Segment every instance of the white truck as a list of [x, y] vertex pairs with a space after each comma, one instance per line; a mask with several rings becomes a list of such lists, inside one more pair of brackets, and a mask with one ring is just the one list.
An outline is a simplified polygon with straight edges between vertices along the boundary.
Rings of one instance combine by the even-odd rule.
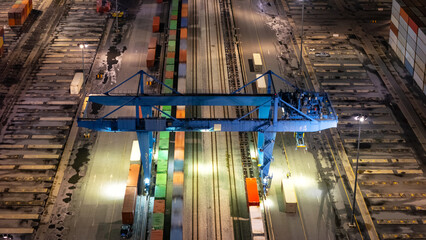
[[[267, 93], [267, 86], [265, 76], [262, 76], [262, 74], [256, 74], [256, 79], [259, 78], [256, 82], [258, 93], [265, 94]], [[260, 77], [261, 76], [263, 77]]]
[[82, 72], [76, 72], [70, 85], [70, 94], [75, 95], [79, 94], [82, 86], [83, 84], [84, 79], [83, 74]]
[[261, 55], [258, 53], [253, 53], [253, 61], [254, 71], [257, 72], [262, 72], [262, 62]]

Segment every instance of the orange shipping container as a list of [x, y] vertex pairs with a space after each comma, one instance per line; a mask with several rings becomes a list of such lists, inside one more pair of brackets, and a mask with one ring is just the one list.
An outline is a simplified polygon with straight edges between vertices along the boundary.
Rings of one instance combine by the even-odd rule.
[[136, 203], [137, 197], [137, 187], [126, 187], [125, 196], [124, 196], [122, 212], [122, 223], [125, 224], [133, 224]]
[[159, 32], [160, 24], [160, 18], [159, 16], [155, 16], [153, 19], [153, 24], [152, 28], [154, 33], [157, 32]]
[[174, 172], [173, 175], [173, 184], [176, 185], [183, 185], [184, 177], [184, 173], [182, 172]]
[[397, 38], [398, 36], [398, 30], [396, 26], [391, 22], [390, 24], [390, 28], [392, 31], [396, 36]]
[[186, 18], [188, 17], [188, 10], [186, 9], [182, 9], [181, 13], [181, 17]]
[[154, 67], [155, 59], [155, 49], [149, 49], [148, 52], [146, 60], [146, 64], [148, 68], [150, 68]]
[[138, 183], [139, 176], [140, 170], [140, 165], [138, 164], [130, 164], [129, 173], [127, 183], [127, 187], [137, 187]]
[[188, 10], [188, 4], [187, 3], [183, 3], [181, 9], [183, 10], [184, 9]]
[[175, 147], [174, 158], [177, 160], [184, 160], [184, 150], [183, 146], [182, 148]]
[[183, 39], [187, 39], [187, 28], [181, 28], [180, 33], [180, 38]]
[[169, 30], [169, 35], [174, 36], [172, 35], [176, 35], [176, 30]]
[[165, 200], [154, 200], [153, 214], [154, 213], [164, 213], [165, 211]]
[[[172, 71], [167, 71], [165, 75], [165, 78], [168, 79], [173, 79], [174, 75], [174, 72]], [[171, 87], [173, 86], [168, 86]]]
[[163, 230], [151, 230], [151, 238], [149, 239], [154, 240], [163, 240]]
[[400, 9], [400, 16], [404, 19], [407, 24], [408, 24], [408, 13], [407, 15], [406, 10], [405, 12], [402, 6]]
[[251, 206], [259, 206], [260, 204], [259, 196], [257, 187], [257, 183], [256, 178], [246, 178], [246, 185], [247, 197], [248, 205]]
[[185, 140], [185, 136], [184, 134], [180, 134], [176, 133], [175, 136], [175, 148], [182, 148], [180, 149], [184, 148]]
[[167, 58], [175, 58], [175, 52], [168, 52], [167, 54]]
[[157, 45], [157, 38], [155, 37], [151, 37], [148, 47], [148, 49], [155, 49]]
[[181, 49], [179, 55], [179, 63], [186, 63], [187, 59], [187, 50]]

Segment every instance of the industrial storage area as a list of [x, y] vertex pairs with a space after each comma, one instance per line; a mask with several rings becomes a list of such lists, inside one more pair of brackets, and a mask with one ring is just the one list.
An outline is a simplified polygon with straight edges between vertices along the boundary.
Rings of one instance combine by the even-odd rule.
[[426, 3], [419, 0], [220, 0], [149, 0], [131, 1], [109, 0], [5, 0], [0, 3], [0, 238], [7, 239], [280, 239], [426, 239], [425, 169], [426, 149]]

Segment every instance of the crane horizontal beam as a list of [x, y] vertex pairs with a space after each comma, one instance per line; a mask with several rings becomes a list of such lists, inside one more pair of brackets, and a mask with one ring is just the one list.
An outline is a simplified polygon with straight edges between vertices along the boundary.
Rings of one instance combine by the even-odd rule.
[[150, 118], [137, 118], [91, 119], [85, 118], [77, 120], [79, 126], [99, 131], [118, 132], [124, 132], [135, 131], [139, 132], [162, 131], [176, 131], [209, 132], [217, 131], [228, 132], [314, 132], [324, 130], [330, 128], [337, 127], [338, 119], [325, 119], [317, 121], [303, 120], [279, 120], [275, 123], [268, 119], [182, 119]]
[[178, 106], [182, 105], [189, 106], [259, 106], [274, 99], [275, 95], [271, 94], [244, 95], [214, 94], [203, 95], [201, 94], [193, 95], [189, 94], [183, 95], [160, 95], [150, 96], [146, 95], [138, 96], [115, 95], [91, 94], [89, 97], [89, 102], [93, 102], [104, 105], [113, 106], [137, 106], [135, 105], [144, 106], [152, 106], [161, 105]]

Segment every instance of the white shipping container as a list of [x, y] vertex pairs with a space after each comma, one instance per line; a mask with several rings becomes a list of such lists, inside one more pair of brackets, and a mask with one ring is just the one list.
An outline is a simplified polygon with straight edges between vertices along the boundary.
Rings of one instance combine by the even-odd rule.
[[425, 42], [419, 38], [418, 38], [417, 42], [417, 46], [424, 52], [422, 53], [426, 53], [426, 42]]
[[424, 26], [423, 28], [419, 28], [418, 31], [418, 38], [419, 38], [424, 42], [422, 43], [426, 43], [426, 29]]
[[260, 219], [252, 219], [251, 222], [251, 226], [253, 235], [260, 235], [265, 233], [264, 228], [263, 221]]
[[403, 37], [401, 38], [406, 39], [408, 34], [407, 31], [406, 31], [403, 29], [402, 29], [398, 31], [398, 37]]
[[417, 45], [416, 49], [415, 53], [416, 51], [416, 57], [420, 57], [418, 58], [424, 63], [426, 63], [426, 54], [421, 50], [419, 45]]
[[398, 20], [400, 14], [400, 10], [394, 7], [392, 7], [392, 12], [391, 16], [392, 16], [396, 17], [394, 18]]
[[263, 236], [255, 236], [254, 235], [253, 240], [265, 240], [267, 239]]
[[415, 63], [421, 71], [425, 72], [426, 68], [426, 63], [425, 63], [420, 59], [418, 54], [417, 54], [415, 59]]
[[394, 52], [395, 51], [396, 53], [397, 48], [397, 44], [393, 41], [392, 42], [391, 40], [390, 45]]
[[294, 185], [291, 179], [283, 179], [282, 182], [282, 190], [284, 195], [285, 211], [287, 213], [296, 213], [297, 211], [297, 199], [295, 190]]
[[415, 52], [413, 48], [409, 45], [407, 43], [406, 50], [406, 54], [409, 54], [413, 60], [414, 61], [415, 56]]
[[404, 46], [402, 42], [401, 44], [401, 40], [400, 42], [398, 38], [397, 45], [398, 49], [404, 54], [405, 54], [405, 44]]
[[140, 164], [141, 157], [139, 145], [138, 140], [134, 140], [132, 144], [131, 154], [130, 159], [131, 162], [139, 162]]
[[396, 26], [394, 27], [398, 28], [399, 24], [397, 17], [399, 16], [394, 17], [396, 16], [392, 15], [391, 18], [391, 22]]
[[398, 11], [398, 15], [400, 10], [400, 5], [398, 1], [397, 0], [393, 0], [392, 3], [392, 7], [396, 9]]
[[401, 42], [401, 46], [403, 46], [405, 50], [407, 40], [406, 39], [402, 34], [399, 34], [398, 37], [398, 41]]
[[417, 38], [417, 34], [413, 31], [415, 30], [411, 29], [411, 27], [408, 27], [408, 35], [415, 41]]
[[400, 31], [404, 30], [406, 33], [408, 25], [406, 21], [405, 23], [405, 21], [400, 15], [399, 20], [399, 28], [398, 26], [399, 31]]
[[414, 38], [410, 38], [412, 37], [408, 35], [406, 39], [407, 39], [407, 45], [409, 44], [414, 51], [416, 48], [416, 41], [415, 39], [417, 38], [412, 39]]
[[79, 94], [80, 91], [83, 83], [83, 73], [81, 72], [76, 72], [70, 85], [70, 93], [74, 95]]
[[415, 59], [415, 63], [414, 70], [419, 76], [423, 76], [425, 75], [424, 73], [424, 69], [420, 68], [417, 61]]
[[398, 47], [396, 53], [398, 57], [404, 65], [405, 61], [405, 57], [404, 56], [405, 54], [405, 50], [403, 54], [399, 48]]
[[264, 230], [264, 225], [261, 210], [262, 209], [258, 206], [250, 206], [249, 209], [250, 219], [252, 231], [253, 235], [264, 235], [265, 231]]
[[256, 82], [258, 90], [264, 90], [262, 91], [258, 91], [261, 93], [266, 93], [266, 89], [267, 87], [265, 79], [265, 76], [263, 76], [260, 78], [259, 77], [263, 74], [256, 74], [256, 78], [259, 78], [257, 81]]
[[413, 77], [416, 83], [420, 88], [421, 89], [423, 90], [424, 84], [424, 77], [423, 75], [423, 79], [415, 72]]
[[257, 72], [261, 72], [262, 70], [262, 62], [261, 57], [259, 53], [253, 53], [253, 59], [254, 71]]
[[407, 61], [409, 62], [411, 66], [414, 66], [414, 58], [410, 55], [408, 51], [407, 50], [405, 56]]

